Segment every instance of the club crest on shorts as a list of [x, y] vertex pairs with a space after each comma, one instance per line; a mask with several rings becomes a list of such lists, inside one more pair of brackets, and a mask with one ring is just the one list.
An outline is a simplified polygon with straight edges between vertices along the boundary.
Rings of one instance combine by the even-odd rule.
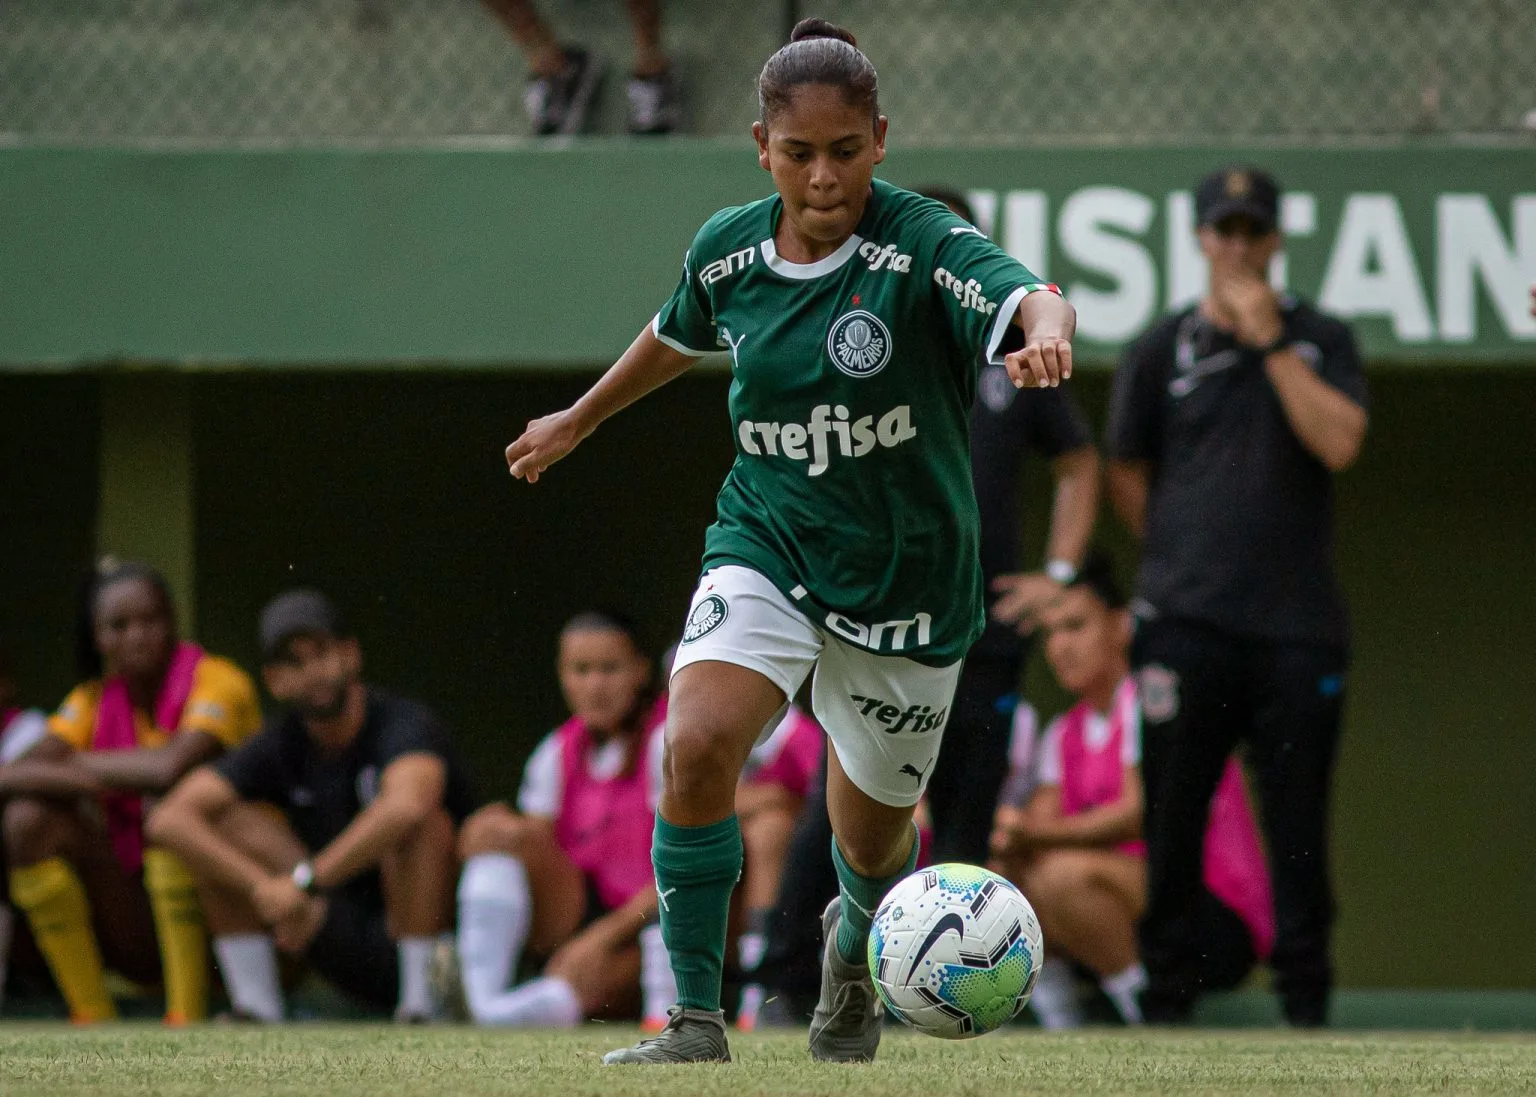
[[1138, 675], [1138, 695], [1144, 717], [1148, 722], [1161, 723], [1172, 719], [1177, 715], [1180, 703], [1178, 674], [1162, 664], [1151, 664], [1142, 668]]
[[720, 596], [712, 594], [699, 601], [690, 614], [685, 626], [682, 642], [686, 644], [696, 641], [716, 629], [728, 616], [728, 607], [726, 601]]
[[889, 331], [880, 319], [866, 310], [858, 309], [844, 314], [833, 323], [828, 335], [827, 350], [837, 368], [847, 375], [858, 378], [868, 377], [880, 371], [890, 360], [892, 340]]

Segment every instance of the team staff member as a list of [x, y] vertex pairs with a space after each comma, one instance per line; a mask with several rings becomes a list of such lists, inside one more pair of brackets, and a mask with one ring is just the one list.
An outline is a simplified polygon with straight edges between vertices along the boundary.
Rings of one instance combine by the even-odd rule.
[[1140, 939], [1150, 982], [1142, 1002], [1149, 1022], [1187, 1019], [1197, 988], [1190, 913], [1199, 893], [1201, 844], [1206, 810], [1229, 753], [1245, 740], [1261, 800], [1275, 893], [1277, 936], [1271, 961], [1286, 1018], [1296, 1026], [1325, 1024], [1332, 978], [1329, 937], [1334, 913], [1326, 860], [1329, 793], [1344, 700], [1348, 647], [1345, 607], [1333, 570], [1333, 475], [1354, 463], [1367, 430], [1366, 383], [1348, 327], [1296, 298], [1277, 295], [1265, 281], [1269, 263], [1280, 247], [1278, 185], [1262, 171], [1232, 166], [1202, 179], [1195, 195], [1200, 246], [1210, 265], [1210, 289], [1198, 305], [1161, 320], [1129, 347], [1115, 379], [1108, 435], [1111, 496], [1120, 515], [1145, 540], [1135, 605], [1138, 629], [1133, 651], [1145, 721], [1144, 768], [1149, 891]]
[[153, 840], [179, 854], [197, 875], [205, 906], [220, 910], [233, 927], [215, 938], [215, 948], [236, 1015], [275, 1022], [284, 1014], [274, 946], [305, 959], [337, 986], [378, 1007], [394, 1004], [399, 1021], [426, 1020], [431, 1014], [429, 970], [438, 937], [448, 929], [456, 864], [455, 830], [475, 806], [470, 787], [447, 732], [427, 708], [362, 683], [360, 647], [328, 600], [313, 590], [295, 590], [276, 597], [260, 614], [264, 682], [284, 709], [243, 748], [188, 776], [152, 814], [148, 826]]
[[535, 480], [611, 415], [682, 372], [707, 350], [728, 346], [734, 359], [729, 408], [738, 454], [725, 483], [671, 683], [666, 772], [652, 849], [662, 928], [677, 980], [680, 1007], [657, 1038], [609, 1055], [609, 1062], [654, 1063], [729, 1059], [719, 1000], [730, 896], [742, 864], [742, 838], [734, 810], [736, 783], [753, 744], [814, 669], [811, 707], [828, 735], [828, 800], [841, 896], [824, 913], [823, 991], [810, 1027], [810, 1054], [820, 1060], [869, 1060], [876, 1052], [883, 1018], [864, 956], [873, 909], [917, 859], [913, 812], [931, 773], [963, 656], [983, 624], [975, 503], [970, 484], [967, 420], [979, 361], [1008, 366], [1016, 384], [1053, 385], [1069, 374], [1074, 312], [1061, 296], [940, 204], [873, 178], [888, 127], [878, 108], [875, 70], [846, 30], [805, 19], [759, 75], [760, 120], [754, 124], [759, 162], [775, 178], [776, 195], [715, 214], [697, 234], [673, 296], [608, 373], [570, 409], [534, 421], [506, 452], [512, 474]]
[[207, 999], [206, 931], [192, 879], [180, 861], [152, 840], [147, 848], [141, 813], [146, 799], [166, 793], [187, 771], [237, 745], [257, 729], [260, 718], [254, 683], [233, 664], [178, 638], [173, 603], [163, 576], [143, 564], [107, 560], [89, 584], [80, 627], [78, 659], [83, 680], [48, 721], [48, 733], [18, 759], [0, 767], [0, 799], [6, 800], [3, 827], [12, 901], [28, 916], [36, 940], [76, 1022], [102, 1021], [117, 1015], [103, 980], [103, 961], [137, 983], [165, 982], [168, 1024], [202, 1020]]

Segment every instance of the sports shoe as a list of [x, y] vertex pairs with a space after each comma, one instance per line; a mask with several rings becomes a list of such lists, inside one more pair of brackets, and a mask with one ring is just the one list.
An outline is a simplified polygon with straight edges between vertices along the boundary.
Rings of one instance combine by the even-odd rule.
[[627, 84], [627, 95], [629, 103], [629, 131], [636, 135], [660, 135], [670, 133], [678, 127], [680, 119], [680, 100], [678, 86], [670, 68], [658, 75], [649, 77], [631, 76]]
[[580, 47], [567, 47], [563, 50], [564, 62], [560, 72], [552, 76], [533, 75], [529, 80], [524, 93], [524, 105], [534, 131], [539, 135], [572, 134], [580, 132], [585, 126], [588, 108], [602, 76], [602, 66], [588, 51]]
[[836, 948], [836, 931], [841, 916], [839, 899], [833, 899], [823, 914], [824, 949], [820, 997], [812, 1017], [809, 1035], [809, 1047], [813, 1060], [836, 1062], [866, 1062], [874, 1059], [881, 1037], [884, 1008], [875, 991], [867, 964], [861, 961], [850, 963], [842, 959]]
[[438, 1018], [459, 1023], [467, 1023], [471, 1018], [463, 984], [456, 944], [451, 938], [443, 938], [435, 945], [429, 968], [429, 988], [433, 1006], [433, 1013]]
[[668, 1022], [658, 1035], [640, 1041], [635, 1047], [618, 1049], [603, 1055], [603, 1065], [634, 1064], [674, 1064], [696, 1062], [731, 1062], [723, 1011], [696, 1010], [675, 1006], [668, 1011]]

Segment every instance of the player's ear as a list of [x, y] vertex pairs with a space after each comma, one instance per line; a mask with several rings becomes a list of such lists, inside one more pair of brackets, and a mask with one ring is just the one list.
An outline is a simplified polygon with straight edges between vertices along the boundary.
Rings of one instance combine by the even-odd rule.
[[760, 166], [765, 170], [771, 170], [768, 147], [768, 132], [763, 121], [755, 121], [752, 125], [752, 132], [758, 147]]
[[875, 149], [874, 164], [882, 163], [886, 156], [886, 139], [888, 127], [888, 117], [881, 115], [876, 119], [874, 129]]

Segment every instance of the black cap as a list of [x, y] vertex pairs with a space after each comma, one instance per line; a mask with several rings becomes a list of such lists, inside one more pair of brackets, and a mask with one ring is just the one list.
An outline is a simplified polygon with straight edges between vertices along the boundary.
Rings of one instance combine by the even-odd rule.
[[1220, 169], [1202, 179], [1196, 191], [1195, 204], [1198, 226], [1211, 225], [1231, 216], [1246, 216], [1256, 222], [1264, 232], [1274, 231], [1278, 227], [1280, 189], [1273, 176], [1250, 166], [1235, 165]]
[[272, 662], [281, 657], [285, 645], [292, 637], [303, 635], [325, 635], [338, 638], [347, 635], [340, 615], [331, 602], [319, 591], [301, 588], [284, 592], [273, 599], [262, 609], [259, 620], [259, 641], [264, 661]]

